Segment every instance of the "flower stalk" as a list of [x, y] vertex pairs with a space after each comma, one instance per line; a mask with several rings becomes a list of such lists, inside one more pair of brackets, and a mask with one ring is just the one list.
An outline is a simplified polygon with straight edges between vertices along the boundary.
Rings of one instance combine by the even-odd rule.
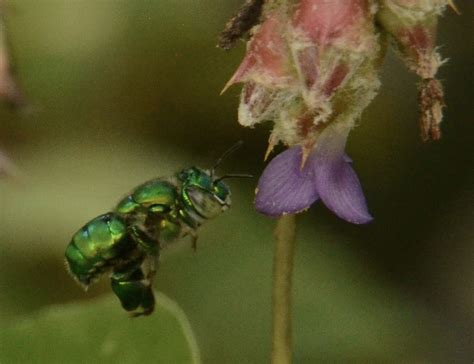
[[280, 216], [277, 222], [274, 233], [275, 237], [273, 270], [272, 325], [272, 364], [288, 364], [292, 362], [292, 350], [291, 305], [293, 262], [294, 258], [296, 241], [296, 215], [292, 214]]

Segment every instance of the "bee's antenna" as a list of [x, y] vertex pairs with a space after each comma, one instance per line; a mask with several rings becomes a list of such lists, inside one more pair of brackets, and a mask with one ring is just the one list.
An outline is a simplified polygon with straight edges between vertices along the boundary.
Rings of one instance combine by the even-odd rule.
[[[223, 153], [218, 159], [214, 165], [211, 170], [211, 177], [213, 177], [215, 171], [220, 164], [231, 154], [238, 149], [243, 145], [243, 141], [241, 140], [237, 142]], [[222, 179], [222, 178], [223, 177], [219, 178]]]
[[227, 174], [215, 180], [214, 179], [214, 183], [216, 183], [224, 179], [231, 178], [252, 178], [255, 176], [248, 174]]

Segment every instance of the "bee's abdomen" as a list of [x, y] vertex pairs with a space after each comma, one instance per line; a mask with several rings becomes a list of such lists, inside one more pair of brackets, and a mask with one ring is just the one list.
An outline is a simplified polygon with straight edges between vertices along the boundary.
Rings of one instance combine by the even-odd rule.
[[120, 259], [121, 256], [135, 247], [135, 243], [128, 236], [125, 221], [118, 214], [112, 213], [108, 213], [97, 217], [90, 221], [75, 234], [72, 239], [66, 250], [66, 258], [70, 271], [79, 282], [86, 286], [95, 278], [108, 269], [113, 261]]

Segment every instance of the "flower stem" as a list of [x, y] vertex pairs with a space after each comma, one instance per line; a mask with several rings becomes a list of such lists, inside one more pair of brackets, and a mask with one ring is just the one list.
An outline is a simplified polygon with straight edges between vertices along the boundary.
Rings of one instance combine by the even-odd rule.
[[292, 346], [291, 323], [291, 302], [293, 259], [295, 250], [296, 222], [296, 216], [291, 214], [279, 217], [274, 233], [275, 237], [274, 255], [273, 276], [273, 301], [272, 324], [272, 364], [288, 364], [292, 363]]

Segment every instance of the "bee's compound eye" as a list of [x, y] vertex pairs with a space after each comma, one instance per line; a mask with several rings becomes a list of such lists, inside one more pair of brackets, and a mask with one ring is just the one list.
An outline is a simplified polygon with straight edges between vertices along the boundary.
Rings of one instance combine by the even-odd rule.
[[219, 181], [214, 187], [214, 194], [218, 199], [223, 201], [224, 202], [225, 202], [230, 194], [230, 190], [228, 188], [224, 183]]

